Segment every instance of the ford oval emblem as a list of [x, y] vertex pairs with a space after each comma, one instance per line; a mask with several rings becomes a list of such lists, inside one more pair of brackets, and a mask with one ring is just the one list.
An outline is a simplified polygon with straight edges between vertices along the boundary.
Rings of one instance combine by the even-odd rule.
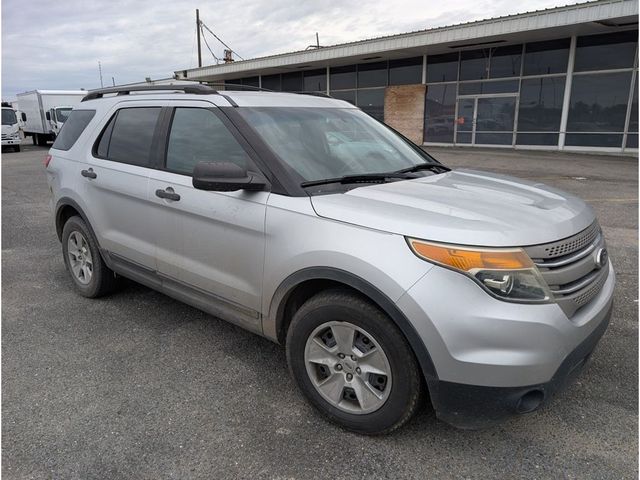
[[597, 252], [596, 259], [596, 264], [598, 268], [602, 268], [607, 264], [608, 258], [608, 253], [606, 248], [602, 248]]

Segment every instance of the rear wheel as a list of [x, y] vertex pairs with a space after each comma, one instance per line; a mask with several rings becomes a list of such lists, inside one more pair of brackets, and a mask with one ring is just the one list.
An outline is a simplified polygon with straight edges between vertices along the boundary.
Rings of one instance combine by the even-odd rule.
[[374, 305], [365, 299], [348, 291], [334, 290], [318, 294], [306, 302], [295, 314], [288, 332], [287, 341], [287, 357], [292, 374], [302, 392], [317, 409], [331, 420], [350, 430], [366, 434], [388, 433], [400, 427], [412, 417], [418, 407], [421, 391], [420, 371], [414, 355], [403, 336], [392, 321]]
[[62, 239], [63, 254], [66, 267], [79, 293], [86, 297], [93, 298], [105, 295], [113, 291], [117, 285], [117, 279], [113, 271], [108, 268], [101, 257], [96, 240], [82, 218], [78, 216], [73, 216], [68, 219], [63, 228]]

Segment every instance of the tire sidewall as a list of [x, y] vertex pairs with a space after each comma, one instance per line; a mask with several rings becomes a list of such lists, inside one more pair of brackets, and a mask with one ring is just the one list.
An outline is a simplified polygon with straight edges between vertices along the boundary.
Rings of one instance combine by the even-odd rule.
[[[415, 401], [420, 389], [420, 382], [414, 357], [402, 335], [387, 316], [366, 301], [349, 302], [337, 295], [333, 304], [307, 303], [294, 316], [287, 339], [287, 354], [290, 370], [299, 387], [317, 409], [334, 421], [349, 429], [364, 433], [383, 433], [394, 428], [398, 423], [403, 423], [408, 410], [413, 410]], [[340, 410], [325, 400], [316, 389], [308, 375], [304, 359], [304, 353], [308, 337], [318, 326], [330, 321], [344, 321], [364, 329], [378, 342], [388, 359], [391, 369], [392, 382], [391, 391], [384, 405], [377, 410], [367, 414], [353, 414]]]
[[[63, 228], [62, 239], [62, 247], [65, 265], [76, 288], [82, 295], [91, 297], [96, 295], [100, 287], [100, 283], [102, 274], [102, 260], [98, 246], [90, 231], [83, 220], [77, 216], [73, 216], [65, 224]], [[86, 285], [79, 282], [73, 273], [70, 264], [68, 252], [68, 242], [69, 236], [75, 231], [81, 233], [88, 243], [93, 262], [93, 269], [91, 281]]]

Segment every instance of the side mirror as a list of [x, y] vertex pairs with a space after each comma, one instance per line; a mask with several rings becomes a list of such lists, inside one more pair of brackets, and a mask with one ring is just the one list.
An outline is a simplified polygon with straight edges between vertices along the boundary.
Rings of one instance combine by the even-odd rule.
[[49, 111], [47, 111], [46, 113], [45, 111], [45, 116], [47, 121], [50, 121], [51, 120], [51, 116]]
[[21, 114], [21, 118], [24, 123], [27, 119], [27, 117], [25, 113], [23, 111]]
[[225, 163], [200, 162], [194, 167], [192, 182], [194, 187], [201, 190], [231, 192], [241, 190], [256, 191], [260, 191], [264, 190], [267, 184], [266, 180], [261, 174], [250, 172], [243, 168], [233, 163], [223, 162]]

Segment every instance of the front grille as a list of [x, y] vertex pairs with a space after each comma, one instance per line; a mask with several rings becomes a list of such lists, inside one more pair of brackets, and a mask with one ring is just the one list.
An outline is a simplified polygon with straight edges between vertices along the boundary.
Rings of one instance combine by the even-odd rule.
[[569, 317], [573, 316], [578, 309], [587, 304], [600, 292], [608, 276], [609, 270], [608, 261], [602, 266], [597, 263], [601, 251], [607, 248], [599, 224], [595, 222], [590, 226], [572, 237], [555, 242], [525, 248], [550, 288], [557, 303]]

